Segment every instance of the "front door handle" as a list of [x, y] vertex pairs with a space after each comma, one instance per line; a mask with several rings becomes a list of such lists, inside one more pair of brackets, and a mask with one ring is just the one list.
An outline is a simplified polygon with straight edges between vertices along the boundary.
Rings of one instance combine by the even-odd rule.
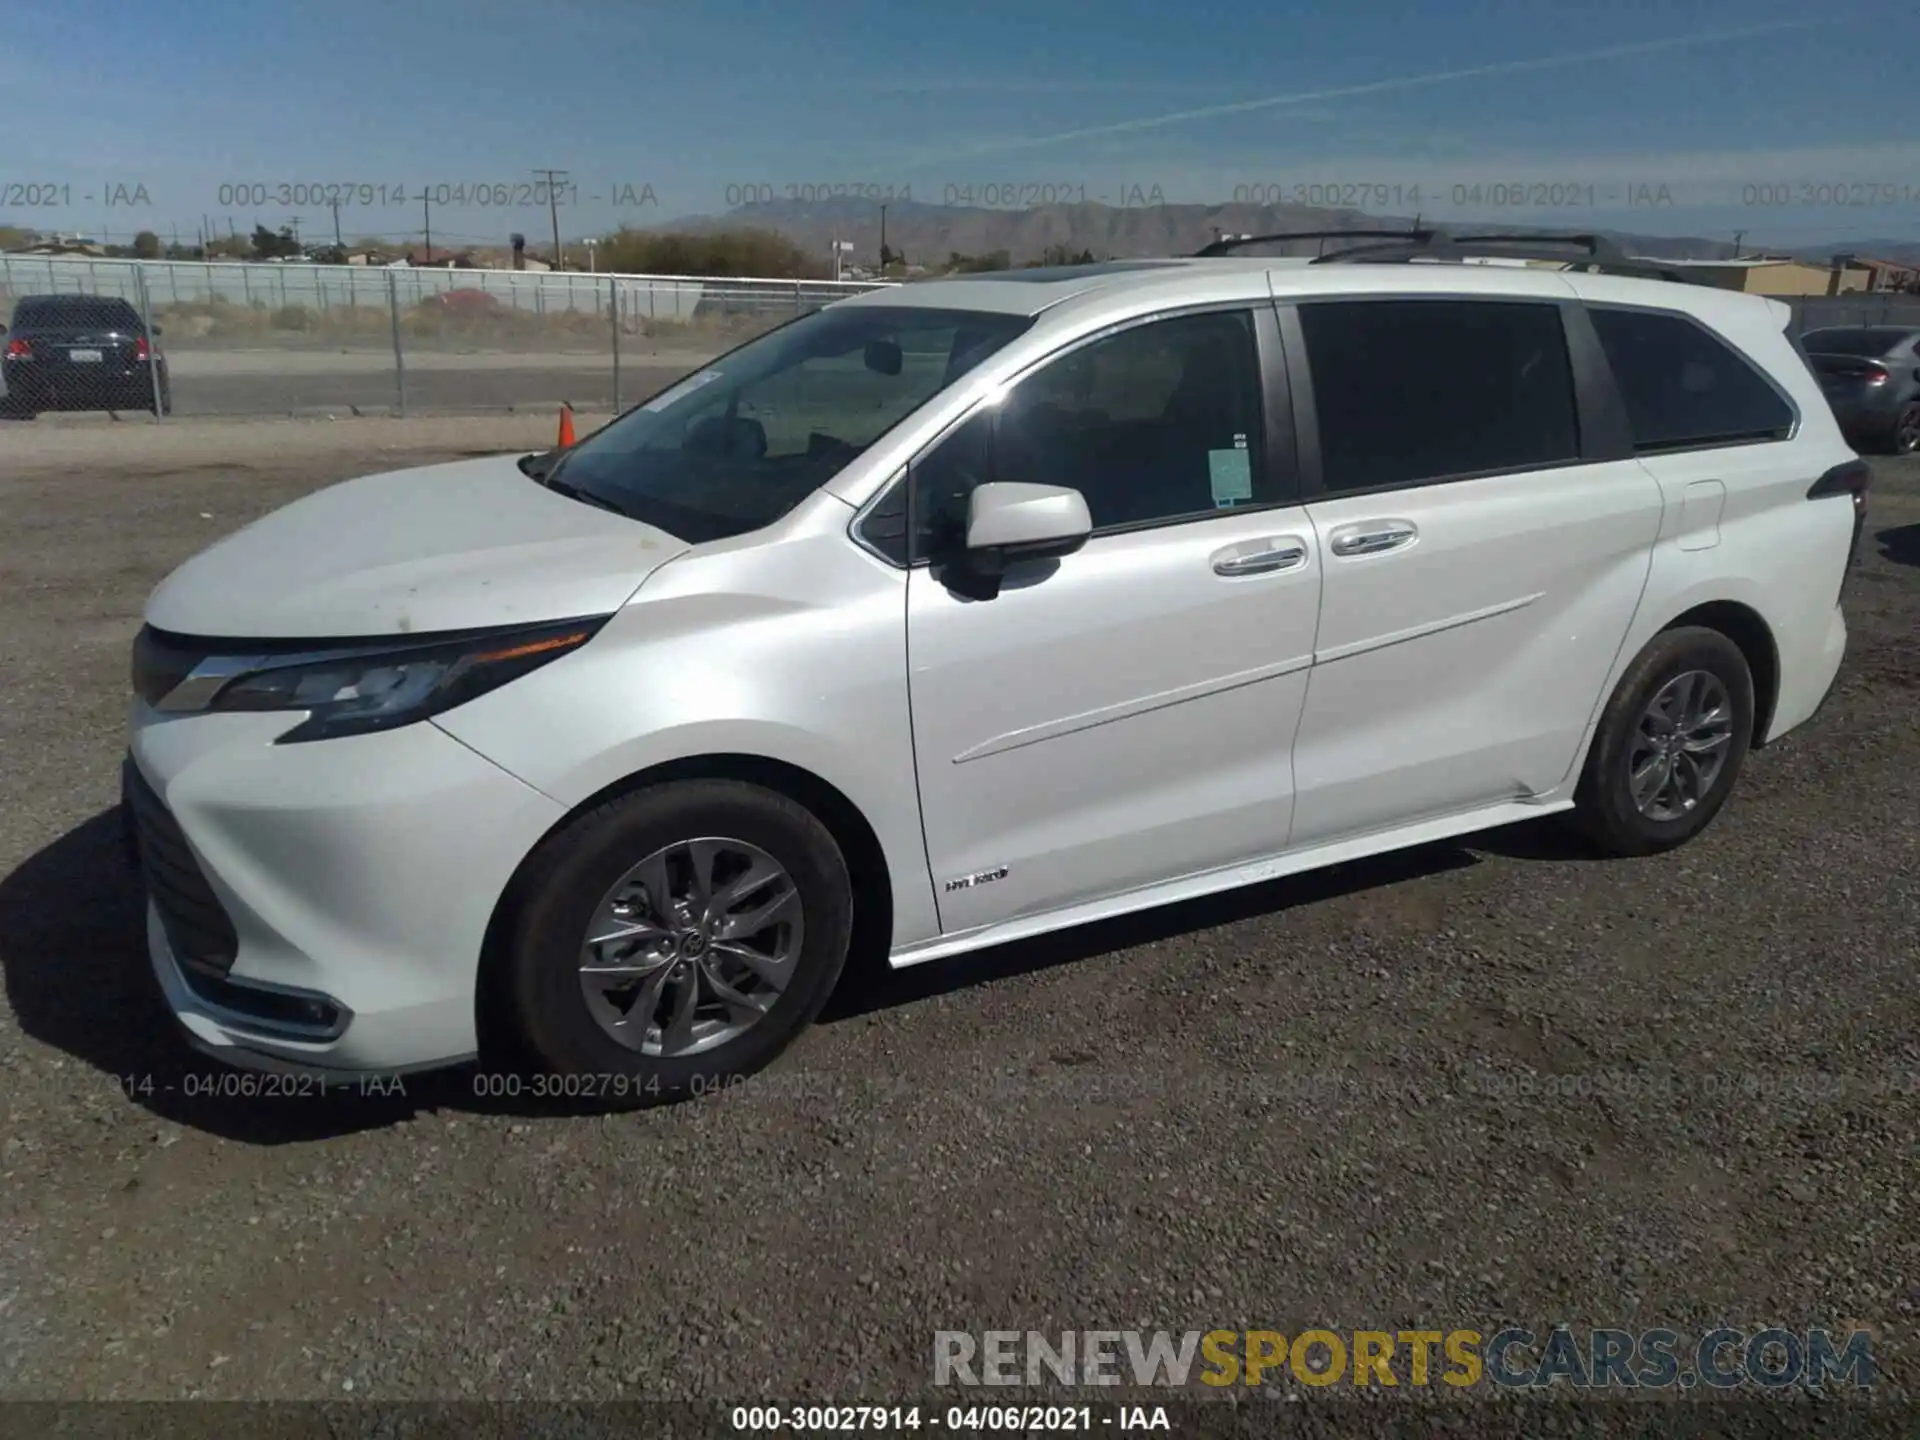
[[1410, 522], [1391, 521], [1375, 523], [1371, 522], [1335, 531], [1330, 542], [1331, 551], [1338, 557], [1356, 557], [1386, 552], [1403, 547], [1417, 537], [1417, 529]]
[[1213, 561], [1213, 572], [1222, 577], [1232, 578], [1284, 571], [1298, 568], [1305, 563], [1308, 551], [1305, 545], [1299, 541], [1288, 539], [1272, 543], [1269, 547], [1251, 551], [1232, 549], [1217, 553]]

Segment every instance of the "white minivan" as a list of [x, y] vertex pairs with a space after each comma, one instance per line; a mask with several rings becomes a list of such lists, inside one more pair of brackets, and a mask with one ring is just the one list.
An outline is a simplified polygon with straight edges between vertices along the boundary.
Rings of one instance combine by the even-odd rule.
[[1748, 751], [1807, 721], [1832, 684], [1846, 643], [1841, 598], [1868, 482], [1789, 335], [1779, 301], [1614, 274], [1440, 263], [1371, 263], [1362, 254], [1306, 264], [1227, 256], [1017, 271], [886, 288], [838, 303], [745, 344], [560, 453], [475, 459], [350, 480], [293, 503], [211, 546], [153, 592], [136, 646], [125, 806], [146, 882], [152, 964], [193, 1043], [244, 1064], [358, 1078], [505, 1054], [614, 1105], [685, 1093], [763, 1067], [819, 1012], [855, 947], [912, 963], [1392, 849], [1567, 810], [1606, 851], [1644, 855], [1695, 836], [1725, 803]]

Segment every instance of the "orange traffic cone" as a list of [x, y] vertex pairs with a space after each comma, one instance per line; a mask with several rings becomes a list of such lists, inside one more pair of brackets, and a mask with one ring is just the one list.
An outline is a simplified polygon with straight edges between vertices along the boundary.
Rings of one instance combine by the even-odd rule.
[[575, 435], [570, 406], [562, 405], [560, 413], [557, 448], [569, 448], [575, 443]]

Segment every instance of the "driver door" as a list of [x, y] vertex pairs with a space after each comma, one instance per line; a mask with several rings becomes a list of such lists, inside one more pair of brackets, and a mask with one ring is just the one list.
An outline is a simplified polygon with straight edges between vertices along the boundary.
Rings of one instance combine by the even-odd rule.
[[[908, 650], [913, 731], [927, 846], [943, 931], [949, 934], [1085, 902], [1273, 853], [1287, 845], [1292, 808], [1291, 752], [1313, 650], [1321, 579], [1313, 529], [1295, 496], [1276, 329], [1270, 306], [1251, 305], [1148, 320], [1082, 344], [1024, 376], [998, 404], [978, 410], [912, 466], [909, 477], [917, 555], [908, 584]], [[1084, 548], [1062, 559], [1015, 564], [992, 599], [967, 598], [940, 557], [964, 540], [965, 497], [986, 479], [1068, 486], [1084, 494], [1095, 528]]]

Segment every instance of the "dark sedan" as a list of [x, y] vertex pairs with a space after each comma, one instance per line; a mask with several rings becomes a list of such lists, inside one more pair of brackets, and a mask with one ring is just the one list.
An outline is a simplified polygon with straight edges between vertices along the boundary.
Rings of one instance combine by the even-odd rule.
[[170, 383], [165, 358], [157, 346], [159, 326], [149, 330], [134, 307], [123, 299], [86, 295], [23, 296], [16, 303], [9, 325], [0, 328], [0, 377], [4, 377], [6, 409], [19, 416], [58, 410], [147, 410], [160, 415], [170, 412]]
[[1894, 326], [1830, 327], [1802, 334], [1799, 341], [1846, 437], [1858, 450], [1883, 449], [1906, 455], [1920, 450], [1920, 354], [1915, 353], [1920, 329]]

